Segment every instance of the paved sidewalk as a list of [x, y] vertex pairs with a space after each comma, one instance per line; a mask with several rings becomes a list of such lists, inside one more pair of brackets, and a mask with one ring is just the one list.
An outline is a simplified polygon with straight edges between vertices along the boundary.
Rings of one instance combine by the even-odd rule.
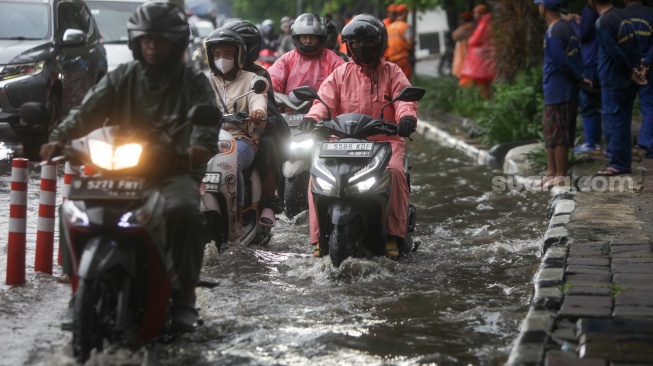
[[[639, 149], [634, 149], [633, 174], [620, 176], [615, 179], [593, 178], [593, 173], [607, 162], [600, 154], [573, 168], [571, 181], [584, 182], [578, 186], [554, 190], [548, 213], [549, 226], [540, 242], [542, 261], [533, 281], [534, 291], [529, 311], [521, 326], [520, 334], [513, 346], [507, 365], [584, 366], [616, 366], [653, 365], [653, 227], [653, 159], [641, 159]], [[496, 158], [474, 139], [467, 137], [460, 123], [423, 121], [419, 120], [417, 132], [461, 150], [481, 164], [496, 163]], [[637, 132], [635, 125], [633, 135]]]
[[534, 280], [535, 290], [530, 309], [508, 361], [508, 365], [653, 365], [653, 246], [650, 238], [653, 225], [653, 159], [638, 159], [636, 155], [632, 174], [619, 177], [620, 181], [590, 177], [598, 165], [589, 163], [576, 169], [573, 179], [583, 177], [596, 183], [595, 188], [600, 187], [599, 180], [615, 184], [608, 189], [590, 189], [583, 191], [576, 189], [561, 189], [551, 202], [549, 227], [541, 242], [542, 262]]

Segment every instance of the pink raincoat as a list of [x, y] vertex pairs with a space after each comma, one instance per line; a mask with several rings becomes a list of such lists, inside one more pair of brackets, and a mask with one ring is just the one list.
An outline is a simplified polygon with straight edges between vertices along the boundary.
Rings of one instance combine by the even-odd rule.
[[320, 56], [312, 57], [303, 56], [296, 50], [286, 53], [273, 64], [268, 70], [271, 77], [274, 91], [284, 94], [288, 94], [294, 89], [300, 86], [310, 86], [317, 90], [319, 90], [321, 84], [330, 73], [345, 62], [335, 53], [328, 49], [324, 49]]
[[[365, 74], [361, 67], [353, 62], [349, 62], [335, 70], [322, 84], [318, 93], [320, 97], [330, 109], [334, 116], [346, 113], [363, 113], [379, 119], [382, 107], [402, 90], [411, 85], [402, 70], [395, 64], [381, 60], [381, 64], [373, 73], [373, 78], [378, 82], [372, 83], [371, 78]], [[392, 186], [388, 210], [388, 234], [404, 238], [406, 230], [409, 189], [404, 172], [405, 142], [404, 137], [379, 135], [369, 138], [374, 141], [387, 141], [391, 143], [392, 155], [388, 168], [391, 172]], [[384, 109], [384, 120], [398, 123], [401, 117], [410, 116], [417, 118], [417, 103], [398, 101]], [[317, 218], [314, 212], [312, 193], [309, 187], [308, 195], [309, 207], [310, 239], [312, 244], [319, 241], [319, 231]], [[328, 114], [326, 107], [316, 100], [306, 117], [319, 121]]]

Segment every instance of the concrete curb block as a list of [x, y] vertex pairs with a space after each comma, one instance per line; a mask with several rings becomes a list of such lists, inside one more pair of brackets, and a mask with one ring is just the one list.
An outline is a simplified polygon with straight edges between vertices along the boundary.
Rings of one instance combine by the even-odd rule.
[[447, 132], [423, 120], [418, 120], [417, 125], [417, 131], [428, 138], [443, 142], [447, 145], [464, 152], [475, 160], [478, 164], [487, 165], [491, 164], [496, 159], [486, 151], [469, 144], [451, 135]]
[[534, 292], [528, 314], [521, 324], [519, 335], [513, 344], [508, 360], [506, 364], [511, 366], [534, 365], [544, 365], [545, 346], [553, 329], [555, 317], [560, 308], [563, 298], [563, 293], [561, 287], [564, 283], [564, 274], [568, 252], [567, 244], [569, 233], [566, 227], [570, 220], [570, 216], [576, 207], [575, 201], [562, 196], [551, 200], [553, 206], [548, 209], [553, 213], [550, 219], [549, 225], [544, 237], [540, 242], [540, 250], [543, 255], [541, 264], [534, 278]]

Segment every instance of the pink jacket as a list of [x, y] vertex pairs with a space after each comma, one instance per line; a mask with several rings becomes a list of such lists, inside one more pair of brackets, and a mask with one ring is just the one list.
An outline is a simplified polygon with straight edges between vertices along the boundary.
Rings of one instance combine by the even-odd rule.
[[472, 35], [468, 40], [468, 48], [462, 68], [461, 73], [462, 77], [468, 77], [473, 79], [494, 80], [496, 72], [495, 50], [492, 37], [492, 19], [491, 14], [484, 14], [479, 20], [475, 30]]
[[340, 57], [330, 50], [324, 49], [320, 56], [311, 58], [302, 55], [296, 50], [286, 53], [273, 64], [268, 70], [271, 77], [274, 91], [279, 93], [288, 94], [297, 87], [302, 86], [310, 86], [318, 90], [321, 84], [332, 71], [345, 62]]
[[[322, 83], [318, 93], [320, 97], [329, 108], [334, 117], [344, 113], [363, 113], [379, 119], [381, 109], [388, 101], [398, 95], [401, 90], [411, 85], [402, 70], [395, 64], [382, 60], [379, 68], [375, 71], [378, 82], [372, 83], [370, 77], [366, 76], [360, 66], [351, 61], [339, 67]], [[397, 101], [384, 109], [384, 120], [397, 123], [404, 116], [412, 116], [417, 118], [417, 103]], [[323, 104], [316, 100], [306, 117], [320, 121], [327, 116], [327, 109]], [[388, 136], [389, 139], [404, 139], [397, 136]]]

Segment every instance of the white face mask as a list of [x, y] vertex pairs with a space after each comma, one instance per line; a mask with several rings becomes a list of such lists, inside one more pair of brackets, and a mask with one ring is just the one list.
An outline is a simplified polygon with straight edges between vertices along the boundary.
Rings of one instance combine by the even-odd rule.
[[216, 68], [224, 74], [225, 74], [231, 71], [234, 67], [234, 60], [230, 60], [222, 58], [213, 61], [216, 67]]

